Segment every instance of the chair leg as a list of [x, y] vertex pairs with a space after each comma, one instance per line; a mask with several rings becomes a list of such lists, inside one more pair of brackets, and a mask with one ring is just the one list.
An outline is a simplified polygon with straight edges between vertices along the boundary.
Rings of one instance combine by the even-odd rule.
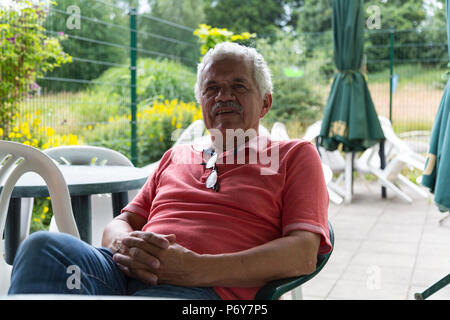
[[345, 160], [345, 179], [344, 183], [345, 187], [345, 197], [344, 197], [346, 204], [351, 203], [352, 199], [352, 188], [353, 180], [352, 182], [353, 176], [353, 154], [351, 153], [346, 153]]
[[409, 180], [404, 176], [400, 174], [398, 176], [398, 180], [413, 191], [420, 196], [424, 198], [428, 198], [428, 194], [423, 190], [419, 187]]
[[20, 212], [21, 216], [20, 237], [20, 242], [24, 241], [26, 237], [28, 237], [30, 231], [30, 227], [33, 209], [34, 202], [34, 198], [21, 198], [21, 210]]
[[387, 188], [388, 188], [395, 192], [396, 196], [397, 195], [404, 200], [409, 203], [412, 203], [412, 199], [402, 191], [396, 186], [392, 183], [379, 175], [377, 175], [378, 180], [381, 184]]

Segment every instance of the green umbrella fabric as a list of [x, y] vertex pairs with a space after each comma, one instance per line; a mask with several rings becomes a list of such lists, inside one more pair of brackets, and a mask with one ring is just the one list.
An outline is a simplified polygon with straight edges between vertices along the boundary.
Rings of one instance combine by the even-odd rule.
[[[440, 211], [444, 212], [450, 210], [450, 122], [450, 79], [445, 88], [436, 117], [433, 124], [430, 140], [430, 144], [424, 171], [422, 178], [422, 185], [427, 186], [434, 195], [434, 200]], [[450, 15], [449, 0], [446, 0], [447, 16], [447, 30], [448, 42], [450, 45]], [[449, 49], [449, 60], [450, 58], [450, 47]]]
[[384, 135], [365, 79], [360, 70], [363, 54], [364, 30], [364, 13], [362, 0], [333, 0], [333, 9], [332, 20], [333, 32], [334, 60], [338, 71], [334, 78], [329, 97], [324, 112], [320, 136], [320, 145], [330, 151], [336, 150], [342, 143], [342, 150], [346, 152], [363, 151], [384, 139]]

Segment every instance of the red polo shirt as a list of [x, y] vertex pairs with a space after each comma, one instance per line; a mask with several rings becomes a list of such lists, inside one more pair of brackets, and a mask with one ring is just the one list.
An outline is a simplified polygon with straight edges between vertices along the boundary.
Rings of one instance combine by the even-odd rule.
[[[219, 192], [205, 188], [205, 182], [211, 171], [201, 162], [206, 162], [210, 156], [190, 145], [178, 145], [165, 153], [158, 167], [145, 184], [138, 195], [122, 210], [138, 214], [148, 221], [142, 230], [162, 234], [175, 234], [177, 243], [186, 248], [200, 254], [216, 254], [237, 252], [257, 246], [283, 236], [294, 230], [305, 230], [321, 235], [319, 254], [331, 251], [328, 228], [328, 194], [324, 179], [320, 158], [314, 146], [309, 142], [302, 140], [291, 140], [277, 142], [271, 141], [257, 150], [247, 143], [245, 147], [245, 158], [238, 158], [242, 149], [237, 154], [223, 153], [217, 161]], [[259, 288], [235, 288], [215, 287], [215, 291], [224, 299], [253, 299]]]

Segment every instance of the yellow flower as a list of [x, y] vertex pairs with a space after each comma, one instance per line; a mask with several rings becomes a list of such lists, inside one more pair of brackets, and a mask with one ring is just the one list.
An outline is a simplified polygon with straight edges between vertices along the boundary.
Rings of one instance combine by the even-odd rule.
[[77, 145], [78, 143], [78, 137], [76, 135], [70, 134], [69, 135], [69, 144], [72, 145]]
[[45, 206], [44, 205], [43, 212], [45, 214], [49, 211], [49, 207]]
[[40, 124], [40, 118], [35, 118], [32, 123], [33, 128], [34, 127], [38, 127]]
[[47, 215], [43, 214], [39, 217], [43, 220], [47, 217], [45, 216]]
[[55, 132], [53, 128], [49, 127], [46, 129], [46, 134], [49, 138], [50, 137], [54, 136]]
[[30, 133], [29, 128], [28, 122], [24, 122], [24, 123], [20, 125], [20, 128], [22, 132], [22, 134], [27, 135]]
[[1, 127], [0, 129], [0, 137], [2, 137], [4, 133], [4, 131]]
[[42, 221], [38, 218], [34, 218], [33, 221], [35, 222], [39, 222]]
[[13, 127], [13, 132], [19, 132], [19, 128], [17, 127]]
[[15, 137], [15, 133], [14, 132], [10, 132], [8, 136], [10, 138], [14, 138]]

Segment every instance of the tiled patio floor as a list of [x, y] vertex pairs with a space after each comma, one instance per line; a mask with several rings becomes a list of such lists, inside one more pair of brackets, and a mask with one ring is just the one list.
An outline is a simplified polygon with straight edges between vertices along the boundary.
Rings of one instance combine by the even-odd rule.
[[[409, 205], [388, 192], [388, 199], [382, 199], [380, 188], [376, 183], [358, 179], [355, 183], [353, 200], [351, 204], [330, 204], [329, 217], [335, 231], [335, 249], [326, 266], [316, 277], [303, 285], [302, 289], [303, 299], [379, 299], [414, 300], [414, 293], [423, 291], [440, 279], [450, 273], [450, 217], [441, 226], [438, 221], [447, 215], [438, 211], [431, 198], [423, 199], [408, 193], [415, 201]], [[450, 284], [427, 299], [450, 299]]]

